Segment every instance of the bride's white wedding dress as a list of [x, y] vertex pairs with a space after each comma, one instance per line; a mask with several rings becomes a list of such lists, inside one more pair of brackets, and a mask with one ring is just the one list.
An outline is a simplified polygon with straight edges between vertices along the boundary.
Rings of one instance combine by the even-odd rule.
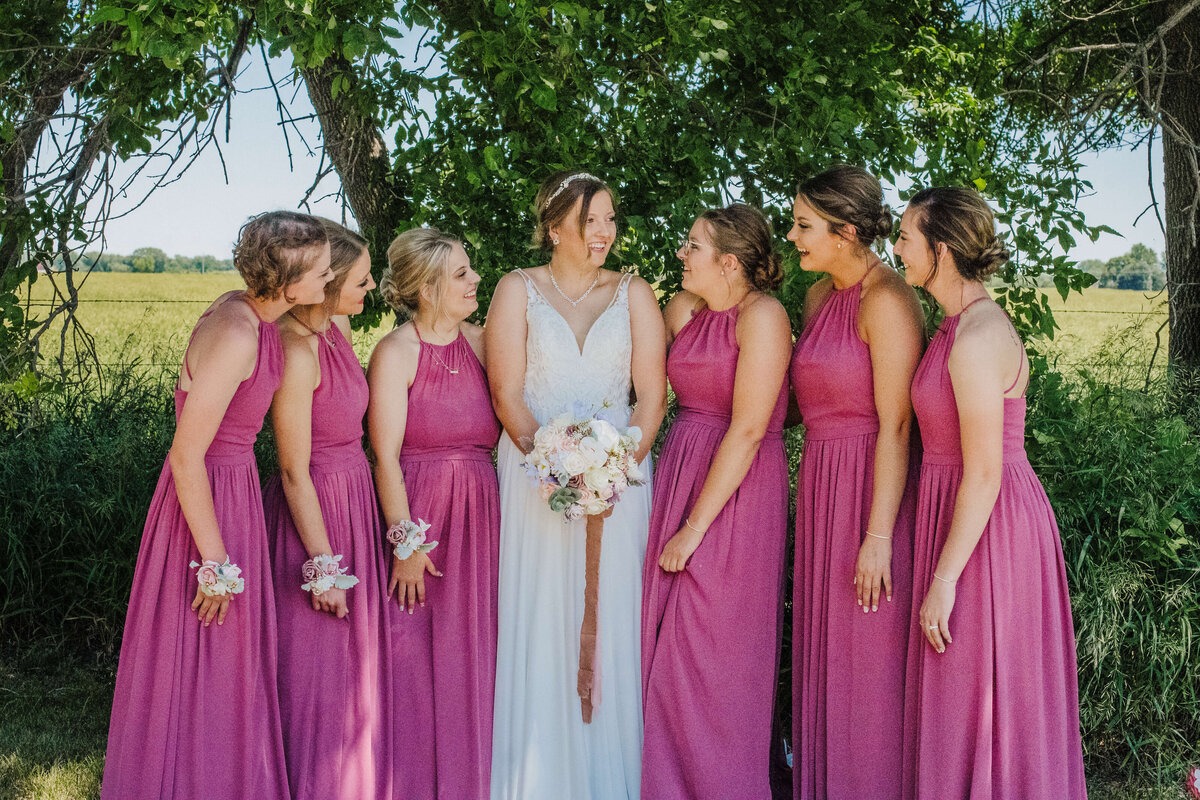
[[[590, 725], [583, 724], [576, 685], [584, 601], [585, 522], [564, 523], [561, 516], [550, 511], [521, 465], [522, 454], [505, 433], [498, 444], [498, 466], [501, 506], [499, 585], [499, 624], [491, 788], [491, 800], [637, 800], [640, 790], [642, 735], [640, 644], [641, 575], [647, 541], [650, 506], [650, 458], [643, 467], [648, 483], [626, 491], [604, 524], [599, 583], [597, 670], [600, 700]], [[628, 425], [632, 347], [628, 303], [628, 276], [622, 279], [609, 306], [592, 325], [581, 351], [567, 322], [522, 271], [527, 290], [527, 362], [523, 399], [540, 424], [566, 411], [608, 403], [608, 417], [619, 426]]]

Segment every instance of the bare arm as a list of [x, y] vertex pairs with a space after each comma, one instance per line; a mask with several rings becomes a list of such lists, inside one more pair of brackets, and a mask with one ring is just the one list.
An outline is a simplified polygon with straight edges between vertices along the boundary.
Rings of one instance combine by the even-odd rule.
[[[293, 523], [310, 558], [323, 554], [334, 555], [310, 471], [312, 424], [312, 397], [321, 379], [314, 337], [283, 332], [285, 359], [283, 376], [272, 402], [271, 412], [279, 460], [281, 482]], [[327, 611], [342, 619], [349, 613], [346, 590], [332, 588], [319, 595], [310, 596], [314, 610]]]
[[641, 278], [632, 278], [628, 290], [632, 344], [631, 375], [637, 402], [629, 423], [642, 431], [642, 438], [635, 456], [639, 463], [646, 457], [652, 447], [665, 414], [666, 400], [666, 332], [656, 299], [650, 286]]
[[1004, 367], [1011, 362], [1011, 342], [996, 327], [994, 319], [963, 321], [949, 358], [949, 370], [958, 409], [963, 460], [963, 477], [956, 495], [951, 525], [934, 570], [936, 577], [930, 584], [919, 615], [925, 636], [940, 653], [952, 640], [948, 623], [955, 599], [955, 584], [977, 545], [993, 510], [999, 493], [1003, 457]]
[[741, 313], [736, 327], [740, 350], [737, 365], [731, 423], [717, 450], [700, 493], [689, 514], [690, 526], [685, 523], [665, 547], [658, 562], [668, 572], [680, 571], [702, 540], [704, 534], [744, 479], [757, 453], [764, 436], [786, 375], [791, 347], [790, 324], [781, 304], [769, 298], [760, 298]]
[[484, 334], [485, 351], [487, 355], [487, 371], [493, 404], [498, 418], [510, 438], [523, 452], [527, 451], [539, 426], [536, 419], [524, 401], [524, 384], [526, 365], [525, 344], [528, 333], [526, 318], [526, 291], [522, 277], [509, 272], [498, 283], [489, 308]]
[[874, 402], [879, 422], [873, 467], [873, 488], [866, 530], [874, 536], [864, 536], [856, 567], [855, 581], [859, 604], [865, 609], [877, 610], [881, 591], [890, 602], [892, 596], [890, 563], [892, 550], [891, 537], [907, 480], [910, 454], [909, 445], [912, 428], [911, 384], [923, 349], [922, 315], [915, 293], [909, 286], [881, 282], [871, 289], [861, 303], [861, 323], [870, 354], [874, 392]]
[[[196, 334], [184, 359], [192, 365], [190, 386], [179, 418], [168, 458], [180, 507], [202, 560], [223, 563], [228, 556], [217, 520], [204, 456], [214, 439], [230, 403], [241, 382], [251, 375], [257, 358], [258, 334], [254, 323], [238, 314], [236, 309], [218, 309]], [[232, 595], [209, 597], [198, 592], [192, 606], [207, 627], [215, 617], [219, 625], [223, 622]]]
[[[419, 353], [419, 344], [409, 325], [387, 334], [373, 351], [367, 373], [370, 395], [368, 410], [369, 439], [376, 458], [374, 476], [385, 525], [389, 527], [412, 518], [404, 477], [399, 461], [406, 429], [408, 406], [408, 391], [416, 375]], [[424, 605], [424, 572], [438, 574], [427, 554], [418, 551], [403, 561], [393, 556], [388, 596], [400, 586], [398, 598], [402, 609], [407, 605], [411, 614], [417, 604]]]

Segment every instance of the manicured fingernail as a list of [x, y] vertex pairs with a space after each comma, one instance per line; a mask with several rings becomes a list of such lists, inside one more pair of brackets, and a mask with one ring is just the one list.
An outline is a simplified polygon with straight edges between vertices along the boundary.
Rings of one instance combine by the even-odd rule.
[[872, 611], [875, 612], [879, 611], [878, 610], [878, 606], [877, 605], [873, 605], [872, 607]]
[[[864, 613], [869, 613], [869, 608], [865, 606], [863, 606], [863, 609]], [[862, 604], [860, 601], [860, 605], [862, 605]]]

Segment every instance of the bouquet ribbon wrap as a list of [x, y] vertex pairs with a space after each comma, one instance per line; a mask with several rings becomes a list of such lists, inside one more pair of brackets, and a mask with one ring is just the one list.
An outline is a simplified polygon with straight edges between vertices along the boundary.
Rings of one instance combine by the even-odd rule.
[[600, 515], [588, 515], [586, 520], [585, 588], [584, 593], [585, 600], [583, 620], [581, 625], [579, 667], [577, 678], [577, 691], [581, 701], [582, 719], [585, 724], [590, 724], [595, 706], [599, 704], [600, 692], [597, 657], [597, 618], [599, 571], [604, 520]]

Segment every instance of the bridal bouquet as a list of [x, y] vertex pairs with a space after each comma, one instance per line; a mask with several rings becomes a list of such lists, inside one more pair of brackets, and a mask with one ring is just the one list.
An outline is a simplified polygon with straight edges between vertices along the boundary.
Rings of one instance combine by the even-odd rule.
[[628, 487], [645, 484], [645, 479], [633, 457], [642, 436], [639, 428], [631, 427], [622, 433], [610, 422], [595, 415], [564, 414], [554, 418], [539, 428], [534, 437], [533, 447], [522, 463], [530, 477], [537, 482], [541, 496], [555, 513], [561, 513], [567, 522], [607, 511]]

